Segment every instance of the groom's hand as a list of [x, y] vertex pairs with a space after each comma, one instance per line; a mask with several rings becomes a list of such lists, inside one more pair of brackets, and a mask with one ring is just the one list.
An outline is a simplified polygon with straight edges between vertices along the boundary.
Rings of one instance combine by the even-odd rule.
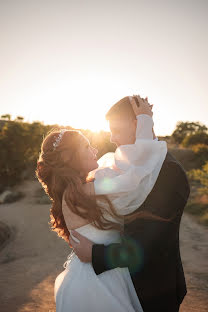
[[153, 115], [152, 109], [153, 105], [151, 105], [148, 103], [148, 99], [146, 96], [145, 100], [138, 95], [136, 96], [130, 97], [130, 102], [133, 110], [136, 116], [143, 114], [144, 114], [148, 115], [152, 117]]
[[74, 237], [80, 241], [78, 242], [76, 242], [70, 235], [69, 239], [69, 243], [70, 247], [72, 247], [75, 253], [82, 262], [87, 262], [85, 263], [92, 262], [92, 249], [93, 243], [85, 237], [73, 230], [71, 232]]

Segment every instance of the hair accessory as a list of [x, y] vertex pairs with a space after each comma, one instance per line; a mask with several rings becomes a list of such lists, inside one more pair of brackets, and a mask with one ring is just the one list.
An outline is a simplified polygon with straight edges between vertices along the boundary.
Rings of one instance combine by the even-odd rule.
[[64, 132], [68, 131], [66, 129], [62, 129], [59, 134], [54, 143], [53, 144], [54, 149], [52, 150], [55, 150], [58, 146], [60, 143], [64, 133]]

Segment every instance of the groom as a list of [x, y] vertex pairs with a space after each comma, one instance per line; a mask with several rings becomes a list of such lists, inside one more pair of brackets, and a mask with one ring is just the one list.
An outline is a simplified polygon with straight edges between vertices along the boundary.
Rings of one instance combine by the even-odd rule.
[[[177, 312], [183, 299], [186, 294], [186, 286], [179, 248], [179, 229], [182, 214], [190, 192], [188, 181], [184, 170], [180, 164], [168, 152], [155, 185], [143, 204], [135, 211], [132, 214], [124, 216], [124, 231], [121, 243], [114, 243], [107, 246], [95, 244], [75, 231], [71, 233], [81, 242], [77, 243], [70, 237], [70, 243], [75, 252], [82, 262], [92, 262], [93, 269], [97, 275], [109, 270], [119, 267], [128, 267], [130, 272], [133, 283], [144, 312]], [[114, 142], [117, 146], [135, 143], [135, 115], [129, 101], [129, 97], [125, 97], [111, 107], [106, 116], [110, 126], [111, 136], [111, 142]], [[150, 215], [145, 217], [145, 213]]]

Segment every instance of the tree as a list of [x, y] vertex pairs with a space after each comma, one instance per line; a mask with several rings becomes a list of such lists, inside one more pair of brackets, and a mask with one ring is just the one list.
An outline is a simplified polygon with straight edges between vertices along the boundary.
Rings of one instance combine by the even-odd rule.
[[24, 119], [25, 118], [21, 116], [17, 116], [15, 120], [18, 121], [23, 121]]
[[[51, 129], [58, 129], [61, 127], [57, 125], [50, 125], [46, 126], [39, 122], [27, 123], [21, 119], [8, 122], [10, 121], [5, 121], [0, 129], [0, 185], [5, 187], [14, 185], [21, 179], [22, 173], [25, 169], [31, 169], [34, 173], [36, 164], [40, 151], [43, 138]], [[89, 130], [81, 130], [86, 137], [88, 137], [92, 145], [98, 148], [98, 158], [107, 152], [114, 151], [116, 147], [114, 144], [110, 143], [110, 133], [102, 131], [99, 133], [95, 133]], [[72, 129], [69, 125], [67, 129]]]
[[9, 114], [3, 114], [5, 115], [1, 115], [1, 118], [9, 121], [11, 120], [11, 115]]
[[184, 147], [188, 147], [198, 144], [203, 144], [208, 146], [208, 133], [200, 131], [197, 132], [192, 134], [187, 135], [184, 139], [183, 138], [182, 144]]
[[175, 142], [181, 144], [185, 137], [189, 135], [193, 135], [199, 132], [202, 133], [207, 133], [208, 129], [206, 126], [198, 122], [185, 122], [179, 121], [176, 126], [176, 128], [172, 134], [172, 138], [173, 138]]
[[35, 168], [36, 163], [40, 149], [41, 143], [44, 135], [48, 132], [51, 127], [49, 126], [45, 126], [39, 122], [29, 123], [15, 121], [7, 122], [3, 126], [0, 131], [0, 155], [1, 153], [0, 162], [0, 185], [8, 186], [16, 184], [20, 179], [23, 171], [27, 168]]

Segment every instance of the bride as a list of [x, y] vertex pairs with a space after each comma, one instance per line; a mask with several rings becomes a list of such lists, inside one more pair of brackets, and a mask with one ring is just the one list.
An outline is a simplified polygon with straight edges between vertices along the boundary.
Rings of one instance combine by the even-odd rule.
[[[36, 171], [37, 177], [52, 201], [52, 206], [50, 213], [52, 229], [68, 243], [73, 229], [85, 236], [95, 243], [107, 245], [121, 240], [122, 228], [122, 215], [128, 214], [134, 211], [143, 203], [155, 184], [167, 152], [167, 147], [165, 142], [154, 140], [152, 132], [153, 125], [151, 108], [147, 101], [137, 96], [138, 106], [133, 98], [129, 98], [137, 120], [136, 137], [135, 144], [118, 146], [115, 153], [107, 153], [98, 162], [96, 157], [97, 151], [79, 131], [63, 129], [59, 131], [54, 131], [48, 134], [42, 143], [41, 152]], [[57, 312], [107, 311], [118, 312], [139, 312], [143, 311], [133, 285], [128, 268], [118, 268], [96, 275], [90, 263], [82, 263], [73, 252], [65, 264], [65, 270], [57, 276], [54, 290]], [[110, 255], [106, 261], [111, 261]]]

